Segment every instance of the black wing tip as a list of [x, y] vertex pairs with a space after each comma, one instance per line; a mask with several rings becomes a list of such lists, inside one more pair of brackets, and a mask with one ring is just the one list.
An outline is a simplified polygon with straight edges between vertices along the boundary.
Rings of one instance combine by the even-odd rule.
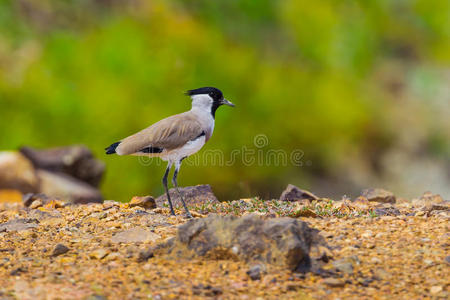
[[114, 154], [116, 153], [116, 149], [119, 145], [122, 142], [118, 142], [111, 144], [109, 147], [105, 148], [106, 152], [106, 154]]

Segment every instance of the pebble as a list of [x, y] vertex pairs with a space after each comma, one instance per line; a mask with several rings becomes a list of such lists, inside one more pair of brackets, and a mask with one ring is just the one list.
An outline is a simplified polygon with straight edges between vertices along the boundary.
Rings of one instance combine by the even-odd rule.
[[343, 287], [345, 286], [345, 282], [342, 280], [335, 278], [327, 278], [322, 281], [322, 282], [327, 285], [331, 287]]
[[143, 249], [145, 250], [141, 250], [138, 255], [138, 261], [140, 262], [144, 262], [148, 260], [148, 259], [153, 257], [154, 256], [154, 252], [153, 249]]
[[344, 258], [332, 262], [332, 264], [337, 270], [346, 274], [352, 274], [353, 272], [353, 264], [350, 258]]
[[430, 293], [432, 294], [436, 294], [439, 293], [443, 290], [442, 286], [432, 286], [430, 289]]
[[43, 206], [43, 202], [39, 199], [35, 200], [31, 203], [29, 207], [32, 209], [35, 209], [39, 207]]
[[376, 257], [372, 257], [374, 258], [371, 258], [371, 262], [376, 264], [380, 264], [381, 262], [382, 261], [378, 258]]
[[119, 260], [123, 257], [122, 256], [120, 253], [116, 252], [112, 252], [107, 255], [105, 259], [108, 261]]
[[433, 260], [427, 259], [426, 259], [423, 261], [425, 265], [429, 266], [433, 264], [434, 263]]
[[260, 280], [261, 278], [261, 274], [264, 272], [265, 268], [263, 265], [258, 264], [253, 266], [246, 272], [252, 280]]
[[146, 196], [142, 197], [136, 196], [134, 197], [133, 197], [129, 204], [130, 207], [140, 207], [149, 209], [153, 209], [156, 208], [156, 204], [155, 199], [151, 196]]
[[109, 253], [110, 252], [105, 249], [97, 249], [90, 253], [90, 257], [93, 258], [100, 260], [101, 259], [107, 256]]
[[369, 238], [373, 236], [373, 232], [369, 230], [367, 231], [366, 231], [360, 236], [364, 238]]
[[386, 280], [390, 278], [390, 273], [388, 273], [385, 269], [381, 268], [377, 268], [374, 272], [374, 274], [378, 279], [382, 280]]
[[380, 188], [377, 188], [373, 189], [367, 189], [362, 192], [362, 196], [366, 198], [369, 202], [392, 203], [395, 203], [396, 199], [395, 195], [391, 192]]
[[51, 255], [54, 256], [58, 256], [67, 253], [70, 249], [66, 246], [62, 244], [58, 243], [54, 248]]

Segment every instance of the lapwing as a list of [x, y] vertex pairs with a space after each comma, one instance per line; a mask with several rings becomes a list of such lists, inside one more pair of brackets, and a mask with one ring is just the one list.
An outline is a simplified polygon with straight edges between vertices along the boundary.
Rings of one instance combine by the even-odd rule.
[[168, 162], [167, 167], [162, 180], [167, 196], [170, 208], [171, 214], [175, 215], [167, 183], [168, 176], [171, 168], [174, 164], [175, 168], [172, 180], [174, 186], [184, 207], [188, 218], [193, 218], [178, 188], [177, 179], [182, 160], [199, 151], [212, 136], [214, 128], [216, 110], [222, 105], [226, 105], [234, 107], [234, 104], [224, 98], [222, 93], [219, 89], [212, 87], [204, 87], [187, 91], [186, 95], [190, 96], [192, 100], [192, 106], [191, 110], [165, 118], [143, 130], [120, 141], [112, 144], [105, 149], [107, 154], [129, 155], [155, 157], [159, 157], [163, 160]]

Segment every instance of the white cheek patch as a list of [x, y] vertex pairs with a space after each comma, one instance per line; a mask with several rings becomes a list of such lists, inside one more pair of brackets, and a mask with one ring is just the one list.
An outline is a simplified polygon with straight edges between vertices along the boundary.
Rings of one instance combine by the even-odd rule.
[[193, 102], [192, 100], [192, 105], [206, 110], [210, 109], [212, 106], [214, 101], [213, 100], [209, 95], [205, 94], [200, 94], [202, 95], [196, 95], [192, 96]]

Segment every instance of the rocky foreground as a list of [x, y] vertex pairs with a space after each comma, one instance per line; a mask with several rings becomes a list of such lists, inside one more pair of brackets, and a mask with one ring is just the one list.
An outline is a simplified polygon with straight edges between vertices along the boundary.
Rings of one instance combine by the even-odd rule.
[[129, 204], [107, 201], [102, 204], [69, 204], [53, 200], [28, 197], [25, 203], [0, 203], [0, 299], [177, 299], [207, 297], [222, 299], [236, 298], [243, 299], [398, 299], [449, 298], [450, 259], [449, 202], [429, 193], [418, 199], [409, 201], [370, 191], [353, 201], [346, 199], [335, 201], [306, 194], [296, 202], [294, 189], [285, 193], [281, 200], [264, 201], [257, 198], [222, 203], [215, 201], [190, 202], [195, 220], [187, 221], [179, 209], [177, 217], [170, 216], [167, 207], [157, 207], [152, 198], [136, 198]]

